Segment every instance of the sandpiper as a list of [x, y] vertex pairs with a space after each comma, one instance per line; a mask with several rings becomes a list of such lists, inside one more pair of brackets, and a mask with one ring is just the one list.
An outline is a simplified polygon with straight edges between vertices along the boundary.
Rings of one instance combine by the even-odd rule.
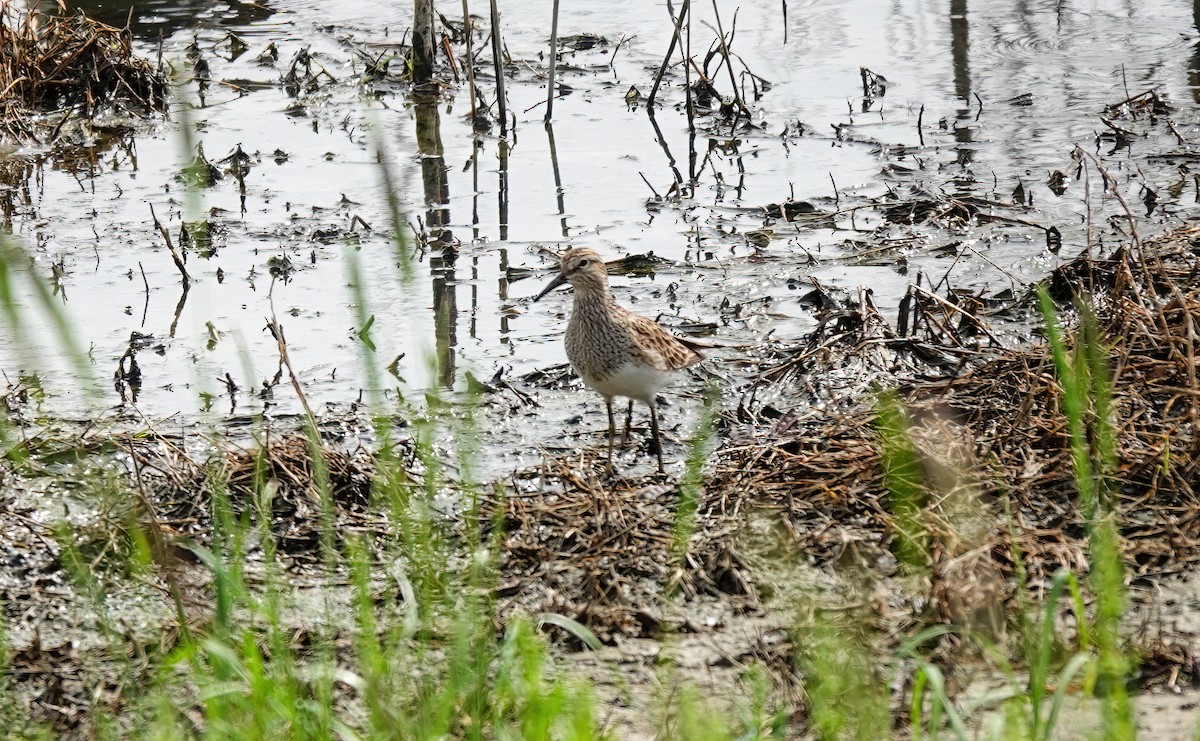
[[586, 384], [604, 397], [609, 423], [607, 469], [611, 473], [615, 428], [612, 397], [621, 396], [630, 398], [630, 414], [634, 399], [649, 406], [654, 444], [660, 474], [664, 471], [656, 405], [656, 393], [670, 383], [676, 372], [703, 359], [694, 347], [668, 333], [653, 320], [631, 312], [617, 304], [609, 289], [605, 264], [596, 252], [587, 248], [572, 248], [563, 255], [559, 273], [533, 300], [538, 300], [563, 283], [570, 283], [575, 291], [573, 311], [565, 335], [566, 354], [574, 369]]

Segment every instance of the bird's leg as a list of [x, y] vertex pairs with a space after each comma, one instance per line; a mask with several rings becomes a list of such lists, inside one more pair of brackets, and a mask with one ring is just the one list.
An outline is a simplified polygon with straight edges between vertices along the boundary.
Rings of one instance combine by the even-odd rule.
[[627, 442], [631, 427], [632, 416], [633, 412], [634, 400], [630, 399], [628, 404], [623, 433], [620, 444], [623, 448]]
[[612, 470], [612, 460], [615, 432], [615, 424], [612, 401], [612, 397], [605, 397], [608, 421], [608, 443], [606, 472], [611, 474]]
[[662, 453], [662, 445], [657, 417], [656, 404], [656, 399], [649, 404], [650, 410], [654, 449], [657, 456], [658, 468], [659, 474], [664, 473], [664, 469]]

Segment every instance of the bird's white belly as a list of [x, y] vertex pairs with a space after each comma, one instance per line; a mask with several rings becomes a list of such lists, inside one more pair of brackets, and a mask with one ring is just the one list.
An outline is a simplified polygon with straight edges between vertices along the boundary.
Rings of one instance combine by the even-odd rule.
[[581, 373], [581, 377], [588, 386], [605, 396], [623, 396], [638, 400], [648, 404], [652, 404], [656, 393], [672, 381], [673, 372], [658, 370], [632, 362], [626, 362], [615, 372], [600, 380]]

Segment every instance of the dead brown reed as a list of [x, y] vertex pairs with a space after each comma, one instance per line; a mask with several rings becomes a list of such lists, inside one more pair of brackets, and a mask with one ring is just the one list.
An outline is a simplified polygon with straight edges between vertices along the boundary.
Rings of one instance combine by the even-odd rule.
[[88, 118], [108, 109], [144, 116], [166, 108], [166, 81], [163, 72], [134, 54], [131, 33], [78, 14], [68, 14], [63, 6], [57, 12], [21, 11], [15, 5], [5, 4], [0, 19], [0, 137], [16, 140], [49, 141], [55, 139], [73, 114]]

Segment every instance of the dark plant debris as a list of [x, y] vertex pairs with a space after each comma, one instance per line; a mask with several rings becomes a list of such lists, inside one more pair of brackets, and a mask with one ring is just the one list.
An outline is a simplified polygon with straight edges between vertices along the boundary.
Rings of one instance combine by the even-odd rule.
[[68, 14], [64, 6], [56, 13], [18, 10], [16, 5], [5, 4], [0, 12], [0, 46], [5, 52], [0, 58], [0, 139], [45, 142], [58, 138], [68, 120], [76, 115], [88, 118], [109, 110], [143, 116], [166, 109], [167, 85], [163, 71], [133, 54], [131, 33], [89, 18], [81, 13]]
[[383, 532], [378, 515], [369, 511], [374, 471], [373, 457], [362, 448], [348, 452], [324, 442], [317, 449], [320, 454], [319, 462], [314, 462], [314, 447], [309, 438], [293, 434], [250, 449], [235, 448], [208, 460], [197, 460], [170, 442], [156, 441], [153, 445], [139, 446], [134, 454], [161, 524], [175, 535], [207, 544], [212, 534], [214, 494], [224, 495], [234, 516], [251, 513], [255, 521], [268, 524], [280, 555], [295, 563], [316, 563], [320, 558], [320, 534], [328, 525], [340, 532]]
[[[904, 618], [914, 625], [932, 621], [1003, 628], [998, 607], [1015, 596], [1014, 554], [1020, 554], [1031, 585], [1046, 585], [1060, 566], [1084, 574], [1088, 567], [1086, 528], [1075, 488], [1062, 397], [1048, 346], [1036, 345], [1028, 349], [976, 352], [961, 368], [937, 377], [911, 377], [893, 392], [906, 413], [908, 447], [915, 467], [905, 474], [920, 503], [919, 520], [926, 530], [931, 598]], [[1077, 259], [1055, 270], [1046, 283], [1066, 317], [1080, 300], [1096, 314], [1112, 373], [1117, 465], [1109, 474], [1125, 560], [1134, 581], [1193, 573], [1200, 560], [1200, 500], [1193, 485], [1200, 475], [1200, 389], [1196, 369], [1200, 298], [1196, 280], [1200, 227], [1188, 227], [1104, 259]], [[840, 564], [849, 551], [865, 551], [877, 557], [899, 548], [901, 528], [882, 452], [887, 437], [880, 429], [880, 410], [869, 402], [802, 413], [759, 400], [795, 394], [795, 386], [845, 376], [848, 363], [867, 368], [894, 367], [897, 343], [863, 297], [852, 309], [829, 305], [816, 332], [794, 350], [795, 358], [769, 368], [738, 408], [740, 433], [722, 451], [712, 489], [754, 492], [757, 501], [778, 507], [798, 550], [825, 564]], [[1146, 655], [1174, 665], [1173, 682], [1196, 678], [1194, 657], [1168, 643]], [[925, 336], [929, 350], [961, 352], [948, 336]], [[1146, 681], [1163, 673], [1162, 663], [1142, 665]]]
[[501, 582], [498, 593], [504, 611], [554, 612], [588, 625], [602, 641], [611, 642], [622, 636], [652, 637], [668, 630], [695, 630], [688, 615], [678, 615], [665, 598], [675, 594], [691, 603], [705, 596], [733, 602], [735, 609], [746, 610], [758, 605], [755, 591], [734, 544], [741, 502], [713, 490], [700, 495], [698, 525], [688, 538], [686, 554], [677, 540], [678, 487], [640, 478], [604, 482], [564, 460], [548, 469], [519, 472], [514, 479], [515, 491], [497, 487], [483, 503], [479, 520], [486, 528], [498, 527], [502, 551]]

